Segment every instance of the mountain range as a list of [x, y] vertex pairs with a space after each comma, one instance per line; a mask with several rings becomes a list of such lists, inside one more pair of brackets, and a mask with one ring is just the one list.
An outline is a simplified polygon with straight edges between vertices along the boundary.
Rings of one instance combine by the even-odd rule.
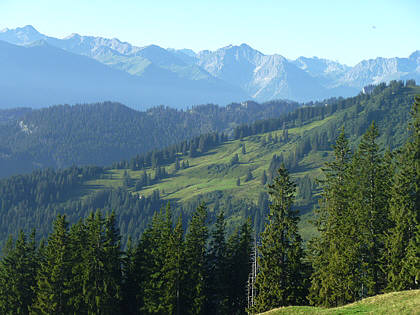
[[293, 61], [277, 54], [266, 55], [245, 44], [238, 46], [227, 46], [214, 51], [195, 52], [189, 49], [167, 49], [154, 45], [137, 47], [121, 40], [75, 34], [61, 39], [47, 36], [38, 32], [33, 26], [0, 30], [0, 91], [3, 97], [0, 103], [0, 109], [20, 106], [43, 107], [59, 103], [83, 103], [108, 100], [120, 101], [139, 110], [162, 104], [182, 108], [204, 103], [215, 103], [223, 105], [246, 100], [266, 101], [276, 99], [287, 99], [304, 102], [332, 97], [355, 95], [366, 85], [395, 80], [420, 79], [420, 51], [415, 51], [407, 58], [379, 58], [362, 61], [351, 67], [327, 59], [300, 57]]

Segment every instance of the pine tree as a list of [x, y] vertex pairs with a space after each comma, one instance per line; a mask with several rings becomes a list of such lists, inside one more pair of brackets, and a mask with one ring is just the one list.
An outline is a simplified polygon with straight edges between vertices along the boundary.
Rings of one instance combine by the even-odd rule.
[[261, 246], [259, 246], [259, 251], [261, 255], [258, 260], [259, 270], [256, 281], [256, 286], [258, 293], [255, 302], [254, 311], [261, 312], [276, 307], [290, 305], [303, 304], [305, 300], [304, 279], [304, 272], [305, 268], [302, 261], [304, 253], [302, 247], [302, 239], [298, 232], [298, 223], [299, 219], [297, 211], [292, 210], [293, 201], [296, 189], [294, 184], [291, 180], [287, 171], [283, 165], [278, 169], [278, 176], [274, 180], [269, 192], [272, 203], [270, 207], [269, 221], [266, 225], [265, 229], [261, 236]]
[[163, 208], [159, 213], [155, 213], [151, 226], [142, 236], [142, 242], [143, 268], [142, 273], [145, 275], [141, 284], [143, 299], [141, 306], [140, 313], [154, 314], [167, 313], [170, 306], [165, 298], [165, 292], [166, 282], [165, 275], [167, 270], [166, 259], [166, 255], [169, 249], [169, 241], [171, 237], [172, 221], [172, 216], [169, 203], [164, 213]]
[[185, 312], [184, 304], [181, 298], [181, 293], [184, 289], [185, 275], [184, 243], [183, 235], [184, 233], [182, 225], [182, 217], [180, 216], [174, 229], [171, 234], [169, 241], [169, 246], [165, 263], [166, 265], [166, 271], [165, 275], [166, 281], [166, 286], [164, 295], [165, 301], [169, 306], [168, 310], [168, 314], [174, 314], [178, 315], [186, 313]]
[[186, 303], [187, 314], [203, 314], [205, 311], [204, 306], [205, 308], [206, 268], [206, 246], [208, 235], [208, 230], [206, 225], [207, 213], [207, 207], [203, 202], [193, 215], [189, 226], [189, 230], [186, 236], [185, 251], [186, 275], [186, 286], [183, 292], [183, 299]]
[[390, 207], [390, 218], [392, 226], [387, 234], [386, 243], [386, 250], [384, 256], [388, 278], [387, 291], [394, 291], [420, 288], [420, 174], [420, 97], [417, 97], [412, 110], [411, 134], [407, 142], [398, 155], [398, 168], [394, 178], [394, 183], [391, 190]]
[[43, 251], [43, 255], [37, 277], [37, 285], [36, 289], [37, 295], [33, 309], [38, 313], [43, 314], [68, 314], [72, 311], [69, 302], [69, 283], [71, 276], [71, 269], [72, 265], [69, 241], [68, 223], [65, 215], [58, 215], [54, 223], [53, 231], [48, 240], [48, 244]]
[[208, 301], [208, 308], [213, 310], [213, 314], [226, 314], [227, 300], [227, 291], [226, 280], [228, 276], [227, 269], [227, 264], [226, 231], [226, 225], [224, 217], [224, 212], [220, 211], [215, 224], [215, 229], [211, 234], [212, 238], [210, 242], [209, 252], [207, 261], [208, 267], [208, 278], [209, 282], [207, 295]]
[[250, 219], [248, 219], [241, 227], [239, 231], [237, 230], [230, 236], [227, 242], [227, 250], [226, 266], [228, 276], [225, 280], [227, 287], [227, 295], [226, 314], [244, 314], [247, 306], [247, 301], [246, 297], [248, 276], [251, 270], [251, 255], [253, 240], [253, 232]]
[[11, 237], [10, 237], [5, 247], [4, 256], [0, 262], [0, 308], [1, 314], [19, 315], [28, 314], [35, 299], [35, 292], [33, 289], [36, 285], [36, 277], [38, 266], [38, 260], [35, 243], [35, 232], [32, 233], [28, 241], [23, 231], [21, 230], [15, 243]]
[[360, 296], [373, 295], [379, 294], [384, 289], [386, 277], [381, 268], [381, 261], [384, 251], [384, 233], [389, 228], [388, 213], [388, 204], [390, 185], [389, 163], [385, 166], [383, 158], [379, 151], [379, 147], [376, 142], [379, 135], [377, 128], [373, 122], [370, 127], [362, 137], [361, 142], [355, 155], [353, 161], [354, 164], [352, 178], [353, 185], [352, 190], [352, 212], [357, 221], [356, 226], [358, 231], [357, 235], [360, 248], [360, 263], [359, 274], [362, 281], [363, 289]]
[[358, 264], [358, 248], [352, 243], [356, 233], [354, 229], [355, 225], [354, 217], [350, 211], [350, 201], [349, 197], [351, 162], [351, 152], [343, 128], [334, 145], [334, 161], [325, 164], [327, 165], [322, 169], [325, 179], [320, 181], [323, 189], [315, 224], [320, 235], [311, 240], [310, 245], [312, 267], [314, 271], [311, 277], [311, 285], [309, 299], [312, 304], [327, 306], [341, 305], [356, 298], [359, 286], [354, 271]]
[[112, 314], [120, 312], [120, 304], [122, 297], [121, 287], [122, 285], [122, 252], [120, 246], [121, 238], [119, 230], [117, 227], [116, 217], [114, 212], [113, 212], [107, 216], [104, 223], [104, 250], [103, 248], [104, 256], [104, 275], [103, 306], [105, 313]]

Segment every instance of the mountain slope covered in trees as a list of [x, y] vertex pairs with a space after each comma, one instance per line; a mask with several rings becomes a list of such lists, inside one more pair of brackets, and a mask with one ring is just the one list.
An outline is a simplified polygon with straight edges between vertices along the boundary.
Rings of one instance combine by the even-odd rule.
[[56, 171], [37, 171], [30, 175], [16, 176], [0, 181], [0, 238], [4, 241], [8, 234], [17, 232], [20, 227], [27, 231], [36, 226], [41, 236], [46, 234], [51, 222], [57, 213], [67, 213], [70, 222], [75, 222], [97, 208], [115, 211], [125, 244], [128, 236], [138, 237], [150, 221], [152, 214], [169, 200], [173, 203], [175, 215], [183, 213], [186, 220], [193, 209], [204, 199], [210, 207], [210, 222], [214, 222], [216, 213], [221, 209], [225, 210], [228, 231], [232, 230], [248, 216], [252, 216], [254, 229], [259, 233], [264, 227], [264, 218], [268, 210], [268, 200], [265, 185], [270, 182], [280, 164], [284, 163], [291, 173], [298, 186], [298, 193], [295, 205], [303, 216], [301, 227], [305, 240], [314, 232], [307, 223], [307, 219], [313, 215], [312, 210], [316, 202], [319, 187], [316, 180], [321, 173], [320, 169], [332, 156], [331, 148], [342, 125], [350, 136], [351, 147], [357, 144], [374, 119], [379, 129], [381, 147], [399, 148], [407, 137], [407, 123], [414, 94], [419, 93], [419, 88], [402, 82], [393, 82], [389, 86], [379, 85], [370, 95], [362, 94], [354, 98], [332, 100], [328, 106], [304, 107], [275, 119], [263, 120], [250, 125], [243, 125], [235, 128], [231, 139], [222, 134], [206, 134], [157, 151], [152, 151], [106, 167], [77, 167]]
[[[263, 233], [256, 233], [256, 241], [253, 246], [253, 230], [249, 217], [231, 233], [227, 233], [224, 209], [215, 209], [210, 213], [204, 202], [189, 213], [188, 228], [184, 228], [184, 217], [181, 211], [174, 217], [170, 204], [154, 214], [151, 222], [137, 241], [127, 240], [126, 250], [121, 250], [121, 236], [115, 212], [109, 212], [105, 217], [99, 209], [71, 226], [64, 215], [57, 215], [47, 241], [36, 242], [36, 229], [29, 236], [21, 230], [16, 238], [9, 237], [0, 260], [0, 310], [6, 314], [53, 313], [162, 314], [253, 314], [281, 306], [313, 304], [317, 306], [335, 307], [386, 292], [409, 290], [413, 293], [396, 293], [406, 301], [389, 306], [387, 310], [412, 312], [418, 303], [420, 252], [420, 124], [420, 96], [416, 96], [410, 115], [409, 129], [399, 150], [381, 152], [378, 128], [373, 121], [361, 136], [353, 151], [343, 126], [333, 142], [333, 156], [322, 169], [323, 178], [320, 182], [320, 201], [315, 222], [318, 232], [305, 249], [298, 229], [299, 211], [293, 207], [296, 195], [296, 186], [283, 162], [269, 184], [270, 209]], [[151, 162], [156, 172], [156, 177], [168, 175], [161, 163], [174, 158], [169, 149], [154, 153], [152, 160], [139, 156], [129, 162], [133, 170]], [[191, 157], [204, 154], [209, 148], [227, 140], [214, 134], [199, 137], [197, 149], [192, 139], [189, 144]], [[411, 88], [395, 81], [390, 87], [395, 94]], [[93, 177], [101, 172], [92, 168], [83, 170], [82, 175]], [[70, 185], [71, 176], [65, 176], [55, 182]], [[360, 305], [344, 307], [345, 311], [361, 311]], [[330, 115], [347, 109], [330, 107], [327, 111]], [[316, 308], [295, 308], [288, 310], [317, 312]], [[125, 170], [124, 185], [131, 186], [130, 178]], [[379, 311], [384, 309], [370, 305], [366, 310]], [[234, 165], [240, 161], [236, 153], [231, 160]], [[379, 87], [373, 93], [377, 95], [386, 89]], [[214, 226], [209, 229], [211, 217], [215, 218]], [[179, 160], [175, 160], [175, 169], [179, 170]], [[41, 202], [42, 194], [36, 197], [35, 202]], [[188, 163], [182, 163], [182, 169], [189, 168]], [[325, 114], [324, 107], [315, 112]], [[284, 136], [287, 143], [288, 132], [285, 128]], [[127, 163], [119, 163], [116, 167], [125, 167]], [[243, 145], [241, 154], [247, 154]], [[295, 124], [303, 121], [289, 120]], [[13, 199], [17, 194], [8, 194]]]
[[239, 104], [233, 103], [225, 107], [210, 104], [195, 106], [188, 110], [178, 110], [162, 106], [153, 108], [143, 112], [137, 111], [118, 103], [111, 102], [70, 106], [65, 105], [36, 110], [24, 109], [6, 110], [0, 111], [0, 177], [29, 172], [37, 168], [62, 168], [74, 165], [91, 165], [104, 166], [143, 153], [177, 143], [195, 136], [211, 132], [221, 132], [230, 133], [233, 128], [238, 125], [272, 117], [276, 117], [300, 107], [298, 103], [285, 101], [266, 102], [261, 104], [250, 101]]

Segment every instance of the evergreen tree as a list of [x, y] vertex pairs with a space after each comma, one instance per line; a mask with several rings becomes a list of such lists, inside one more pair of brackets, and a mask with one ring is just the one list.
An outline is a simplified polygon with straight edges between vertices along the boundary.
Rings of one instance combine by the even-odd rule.
[[278, 177], [275, 178], [273, 184], [269, 186], [271, 200], [269, 220], [264, 231], [261, 235], [261, 246], [259, 246], [260, 256], [258, 260], [259, 270], [256, 281], [256, 286], [258, 293], [255, 300], [254, 311], [261, 312], [280, 306], [304, 304], [305, 299], [304, 280], [304, 272], [305, 268], [302, 261], [303, 257], [302, 240], [298, 232], [298, 223], [299, 219], [297, 211], [292, 210], [294, 195], [296, 190], [295, 185], [291, 180], [287, 171], [283, 165], [278, 169]]
[[390, 188], [390, 165], [385, 163], [379, 151], [379, 147], [376, 142], [379, 134], [374, 122], [370, 127], [362, 137], [358, 150], [354, 156], [354, 160], [352, 184], [352, 212], [357, 221], [356, 225], [358, 241], [357, 241], [360, 251], [359, 257], [360, 261], [359, 275], [362, 280], [361, 296], [372, 295], [378, 294], [384, 289], [386, 277], [382, 270], [381, 262], [384, 252], [384, 233], [389, 228], [388, 213], [388, 195]]
[[143, 294], [143, 300], [141, 306], [140, 313], [153, 314], [167, 313], [170, 306], [165, 299], [166, 275], [167, 268], [166, 261], [166, 255], [169, 250], [169, 241], [171, 237], [172, 221], [172, 216], [170, 207], [168, 203], [165, 213], [162, 209], [159, 213], [155, 213], [151, 226], [142, 236], [142, 242], [143, 268], [144, 278], [141, 284]]
[[186, 286], [182, 293], [183, 293], [183, 299], [186, 303], [187, 314], [204, 314], [205, 301], [206, 275], [206, 246], [208, 235], [208, 230], [206, 225], [207, 211], [206, 204], [202, 203], [193, 215], [191, 219], [188, 232], [186, 235], [185, 252], [186, 274]]
[[209, 252], [207, 261], [208, 267], [208, 291], [207, 289], [208, 308], [213, 310], [213, 314], [226, 314], [227, 300], [227, 278], [229, 275], [227, 272], [227, 264], [226, 231], [225, 233], [226, 225], [224, 217], [224, 212], [220, 211], [215, 225], [215, 229], [211, 234], [212, 238], [210, 242]]
[[69, 314], [71, 311], [71, 307], [69, 304], [69, 284], [71, 277], [71, 269], [72, 265], [69, 240], [68, 223], [65, 215], [58, 215], [54, 223], [53, 231], [48, 240], [48, 244], [43, 251], [43, 255], [37, 277], [37, 286], [35, 287], [37, 295], [33, 309], [38, 313], [43, 314]]
[[32, 305], [35, 299], [35, 292], [33, 289], [36, 285], [36, 275], [38, 267], [38, 260], [35, 243], [35, 232], [32, 233], [29, 241], [21, 230], [15, 243], [11, 237], [10, 237], [5, 247], [4, 256], [0, 262], [0, 308], [1, 314], [14, 315], [29, 314]]
[[358, 266], [357, 248], [353, 242], [353, 238], [356, 237], [354, 216], [350, 212], [350, 204], [349, 193], [351, 162], [351, 152], [343, 129], [339, 135], [334, 146], [334, 160], [330, 162], [322, 169], [325, 179], [320, 181], [323, 189], [319, 208], [317, 212], [318, 217], [315, 223], [320, 235], [310, 241], [311, 260], [314, 271], [311, 277], [311, 285], [309, 299], [312, 304], [327, 306], [340, 305], [355, 299], [358, 293], [359, 284], [353, 270]]
[[386, 243], [386, 249], [384, 257], [388, 279], [387, 287], [387, 291], [394, 291], [420, 288], [420, 174], [420, 98], [417, 96], [412, 110], [411, 133], [410, 137], [398, 156], [399, 167], [394, 178], [394, 183], [391, 190], [390, 207], [390, 218], [392, 226], [387, 234]]
[[246, 296], [247, 292], [247, 286], [248, 276], [251, 271], [251, 260], [250, 260], [252, 248], [253, 240], [252, 236], [253, 232], [250, 219], [248, 219], [241, 227], [239, 231], [237, 230], [230, 236], [227, 242], [227, 252], [226, 265], [228, 277], [225, 280], [227, 287], [227, 295], [226, 314], [245, 314], [245, 310], [247, 306], [247, 300]]
[[166, 272], [165, 276], [166, 280], [166, 286], [164, 295], [165, 303], [169, 305], [168, 314], [174, 314], [179, 315], [185, 313], [184, 302], [181, 298], [181, 291], [185, 289], [184, 285], [185, 279], [184, 239], [183, 238], [184, 231], [182, 225], [182, 217], [180, 216], [176, 225], [169, 239], [169, 246], [166, 257]]

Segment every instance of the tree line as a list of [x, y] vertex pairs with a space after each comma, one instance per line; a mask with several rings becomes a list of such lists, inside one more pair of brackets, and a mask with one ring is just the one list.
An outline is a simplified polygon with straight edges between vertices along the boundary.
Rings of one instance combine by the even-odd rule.
[[121, 236], [117, 227], [115, 213], [104, 216], [99, 210], [70, 227], [65, 215], [58, 215], [48, 239], [36, 245], [34, 232], [28, 235], [21, 231], [15, 240], [10, 237], [3, 251], [3, 257], [0, 263], [0, 313], [8, 314], [243, 314], [246, 306], [246, 286], [250, 269], [249, 257], [252, 247], [253, 232], [249, 220], [228, 237], [226, 233], [223, 210], [218, 215], [214, 230], [207, 229], [208, 209], [201, 203], [191, 218], [186, 232], [183, 228], [181, 216], [174, 220], [170, 206], [154, 215], [152, 222], [137, 243], [130, 242], [126, 251], [122, 251], [120, 245]]

